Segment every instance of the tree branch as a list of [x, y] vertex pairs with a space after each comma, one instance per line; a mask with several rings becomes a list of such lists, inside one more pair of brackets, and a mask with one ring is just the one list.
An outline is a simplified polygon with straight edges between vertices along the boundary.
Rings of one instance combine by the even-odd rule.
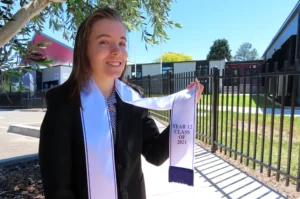
[[33, 0], [18, 11], [16, 13], [13, 17], [13, 20], [7, 22], [0, 30], [0, 47], [4, 46], [7, 42], [15, 36], [18, 32], [29, 20], [35, 16], [40, 13], [40, 11], [44, 9], [49, 3], [56, 2], [64, 2], [67, 0], [50, 0], [52, 1], [46, 0]]

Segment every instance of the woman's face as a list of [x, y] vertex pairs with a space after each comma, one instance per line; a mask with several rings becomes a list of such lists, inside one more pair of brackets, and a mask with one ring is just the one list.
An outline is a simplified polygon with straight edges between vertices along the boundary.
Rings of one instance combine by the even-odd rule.
[[92, 30], [90, 35], [88, 39], [87, 50], [87, 54], [91, 65], [92, 71], [92, 75], [102, 78], [119, 78], [124, 70], [127, 58], [126, 41], [126, 32], [125, 28], [122, 23], [116, 20], [102, 19], [104, 20], [99, 20], [93, 24]]

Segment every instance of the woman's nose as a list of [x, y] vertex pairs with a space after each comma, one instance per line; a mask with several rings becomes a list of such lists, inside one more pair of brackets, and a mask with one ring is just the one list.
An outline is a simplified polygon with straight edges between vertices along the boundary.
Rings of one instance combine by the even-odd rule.
[[116, 44], [112, 44], [111, 50], [111, 54], [116, 56], [121, 54], [121, 51], [120, 46]]

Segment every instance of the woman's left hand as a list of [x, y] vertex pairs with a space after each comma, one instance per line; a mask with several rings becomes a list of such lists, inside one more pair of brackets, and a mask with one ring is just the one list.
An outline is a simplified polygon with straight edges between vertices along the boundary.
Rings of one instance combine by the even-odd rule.
[[196, 86], [197, 99], [195, 100], [197, 100], [196, 103], [198, 103], [201, 98], [203, 90], [204, 90], [204, 86], [201, 84], [199, 82], [197, 78], [195, 78], [195, 82], [191, 82], [188, 86], [187, 89], [189, 89], [193, 87], [195, 84]]

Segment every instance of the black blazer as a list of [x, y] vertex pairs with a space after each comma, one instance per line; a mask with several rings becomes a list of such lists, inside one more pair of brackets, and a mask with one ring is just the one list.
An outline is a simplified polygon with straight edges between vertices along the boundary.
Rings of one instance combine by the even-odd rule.
[[[42, 180], [46, 199], [88, 199], [88, 195], [86, 171], [86, 163], [82, 125], [79, 106], [77, 102], [81, 100], [79, 96], [71, 98], [71, 86], [68, 82], [51, 89], [46, 94], [46, 98], [47, 110], [40, 129], [39, 157]], [[144, 180], [141, 164], [141, 154], [145, 157], [148, 162], [158, 166], [165, 162], [169, 156], [169, 126], [160, 134], [154, 120], [149, 117], [148, 110], [130, 105], [123, 102], [117, 96], [117, 135], [115, 147], [115, 161], [117, 181], [118, 199], [146, 199], [146, 194]]]

